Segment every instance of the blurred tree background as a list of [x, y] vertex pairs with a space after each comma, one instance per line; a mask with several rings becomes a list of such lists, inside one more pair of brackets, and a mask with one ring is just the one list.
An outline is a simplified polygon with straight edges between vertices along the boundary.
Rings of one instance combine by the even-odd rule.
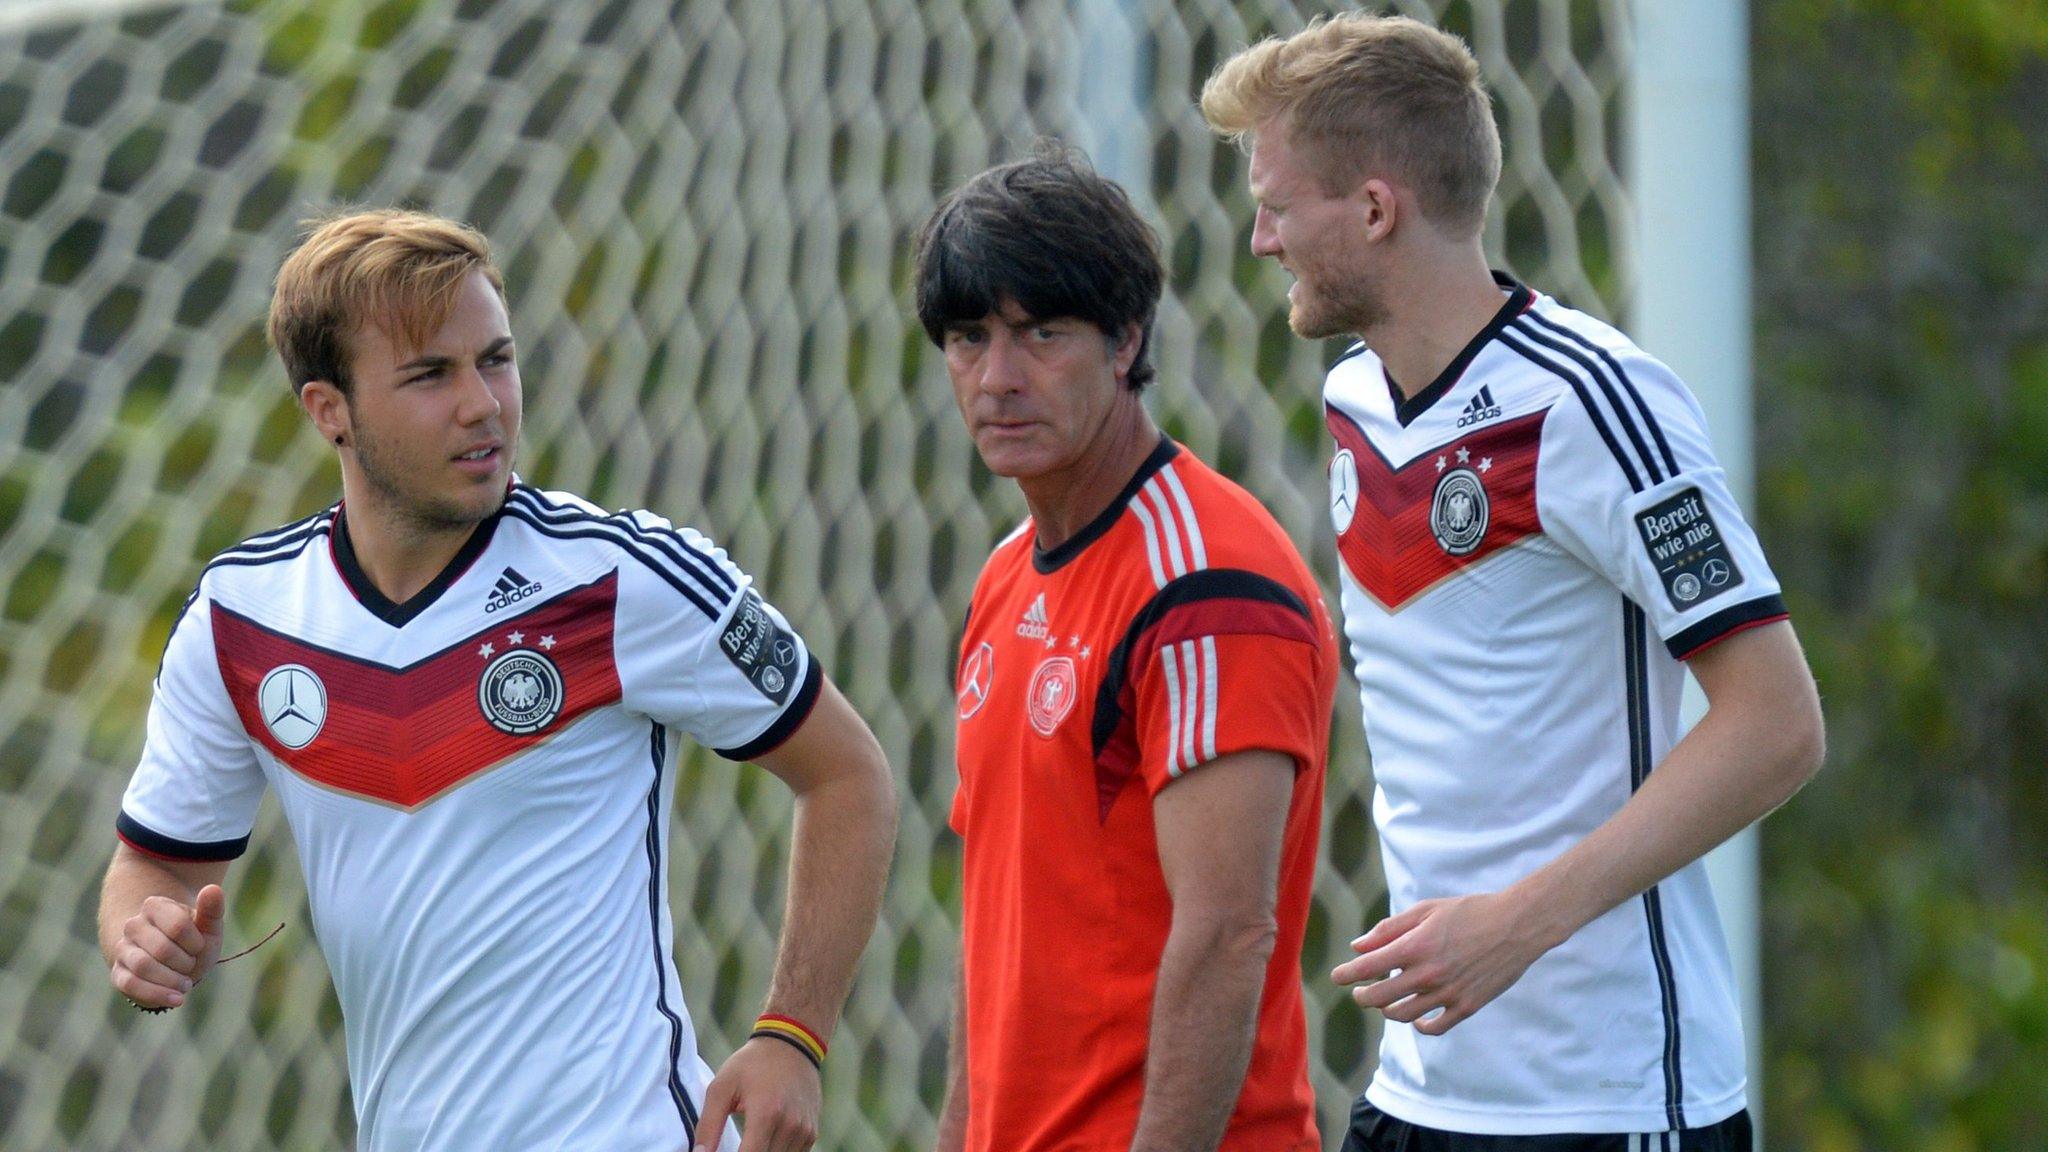
[[1752, 9], [1758, 494], [1761, 523], [1827, 702], [1832, 750], [1823, 776], [1765, 826], [1766, 1097], [1774, 1149], [1995, 1150], [2048, 1148], [2048, 718], [2040, 703], [2048, 678], [2048, 59], [2048, 7], [2035, 0], [1762, 0]]

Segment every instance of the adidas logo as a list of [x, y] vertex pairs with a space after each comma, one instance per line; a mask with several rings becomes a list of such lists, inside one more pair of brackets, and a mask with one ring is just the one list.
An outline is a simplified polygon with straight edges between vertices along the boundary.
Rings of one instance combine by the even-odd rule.
[[542, 585], [538, 582], [530, 581], [514, 568], [506, 567], [496, 582], [492, 593], [485, 606], [486, 613], [496, 612], [542, 591]]
[[1018, 635], [1032, 639], [1045, 639], [1049, 632], [1049, 623], [1045, 605], [1044, 593], [1040, 593], [1026, 612], [1016, 629]]
[[1489, 386], [1483, 385], [1475, 397], [1463, 410], [1456, 423], [1456, 427], [1463, 428], [1499, 416], [1502, 410], [1494, 403]]

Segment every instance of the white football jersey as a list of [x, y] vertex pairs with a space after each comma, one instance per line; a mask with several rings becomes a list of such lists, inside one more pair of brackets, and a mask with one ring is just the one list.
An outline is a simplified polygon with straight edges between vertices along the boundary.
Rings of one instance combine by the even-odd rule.
[[[1714, 461], [1697, 402], [1673, 374], [1610, 327], [1500, 276], [1506, 297], [1500, 312], [1430, 387], [1403, 401], [1376, 356], [1361, 346], [1334, 365], [1326, 382], [1326, 417], [1337, 444], [1331, 470], [1331, 509], [1339, 546], [1343, 605], [1376, 781], [1374, 810], [1394, 912], [1426, 899], [1503, 890], [1556, 858], [1618, 811], [1680, 736], [1681, 659], [1734, 632], [1785, 617], [1778, 585]], [[1731, 968], [1703, 866], [1696, 863], [1594, 921], [1536, 963], [1502, 996], [1439, 1038], [1389, 1020], [1368, 1099], [1386, 1113], [1428, 1127], [1472, 1133], [1651, 1132], [1716, 1123], [1745, 1106], [1744, 1050]]]
[[316, 932], [342, 1007], [361, 1149], [373, 1152], [498, 1148], [672, 1152], [690, 1145], [710, 1070], [699, 1057], [674, 967], [667, 860], [679, 732], [736, 760], [768, 752], [805, 720], [823, 683], [802, 642], [717, 547], [647, 512], [604, 513], [576, 498], [514, 484], [501, 513], [481, 526], [439, 579], [402, 606], [384, 599], [357, 566], [340, 507], [243, 543], [209, 563], [168, 644], [148, 720], [146, 745], [117, 820], [120, 838], [141, 852], [179, 860], [229, 860], [244, 851], [265, 785], [275, 790], [299, 851]]

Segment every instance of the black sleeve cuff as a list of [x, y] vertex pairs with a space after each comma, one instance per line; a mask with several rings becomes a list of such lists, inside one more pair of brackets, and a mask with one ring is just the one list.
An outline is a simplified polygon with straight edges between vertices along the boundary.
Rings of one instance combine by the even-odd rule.
[[757, 738], [737, 748], [714, 750], [722, 757], [736, 761], [751, 761], [771, 752], [782, 744], [800, 728], [813, 709], [822, 690], [824, 679], [814, 652], [810, 656], [803, 682], [779, 718]]
[[1683, 661], [1710, 645], [1737, 631], [1788, 617], [1789, 613], [1781, 595], [1772, 595], [1724, 609], [1665, 641], [1668, 650], [1674, 658]]
[[245, 852], [249, 841], [248, 836], [227, 840], [208, 842], [185, 841], [163, 835], [143, 825], [123, 811], [117, 815], [116, 830], [118, 837], [132, 848], [149, 856], [166, 860], [186, 862], [220, 862], [236, 859]]

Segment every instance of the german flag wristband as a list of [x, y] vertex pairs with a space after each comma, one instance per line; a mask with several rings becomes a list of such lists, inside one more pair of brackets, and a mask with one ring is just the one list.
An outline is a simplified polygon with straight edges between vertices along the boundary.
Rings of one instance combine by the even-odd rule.
[[822, 1070], [822, 1062], [827, 1050], [826, 1044], [807, 1027], [793, 1018], [777, 1014], [764, 1014], [757, 1019], [750, 1038], [766, 1037], [780, 1041], [798, 1049], [817, 1068]]

